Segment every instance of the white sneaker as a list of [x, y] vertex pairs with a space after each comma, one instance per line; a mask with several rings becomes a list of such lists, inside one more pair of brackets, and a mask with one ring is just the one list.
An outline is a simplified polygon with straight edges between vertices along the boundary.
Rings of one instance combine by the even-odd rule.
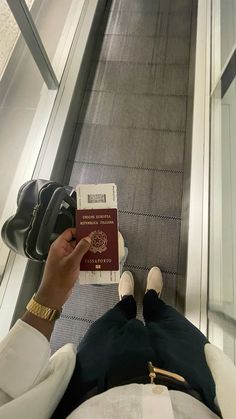
[[157, 267], [152, 267], [148, 274], [146, 292], [151, 289], [155, 290], [159, 296], [160, 296], [163, 286], [163, 280], [161, 270]]
[[120, 301], [125, 296], [131, 295], [134, 296], [134, 279], [132, 273], [128, 271], [124, 271], [120, 279], [118, 290]]

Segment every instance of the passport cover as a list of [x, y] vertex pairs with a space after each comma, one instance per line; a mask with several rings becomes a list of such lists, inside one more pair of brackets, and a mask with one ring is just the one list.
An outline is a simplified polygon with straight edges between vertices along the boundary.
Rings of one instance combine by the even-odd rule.
[[92, 241], [90, 249], [83, 258], [80, 265], [80, 271], [119, 271], [118, 238], [117, 209], [77, 209], [76, 214], [76, 220], [77, 242], [81, 240], [84, 237], [90, 235]]

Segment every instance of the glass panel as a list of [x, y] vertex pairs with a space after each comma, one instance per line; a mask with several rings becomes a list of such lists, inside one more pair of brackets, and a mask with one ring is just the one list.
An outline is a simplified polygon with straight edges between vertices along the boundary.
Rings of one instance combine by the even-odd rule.
[[0, 158], [0, 177], [3, 181], [0, 184], [0, 219], [7, 197], [11, 184], [16, 172], [18, 163], [25, 145], [27, 137], [36, 109], [40, 96], [40, 91], [43, 85], [43, 81], [36, 65], [27, 48], [23, 38], [18, 40], [20, 33], [16, 22], [13, 15], [6, 2], [6, 1], [0, 3], [1, 12], [0, 14], [2, 22], [1, 31], [1, 44], [5, 44], [5, 49], [1, 49], [1, 61], [2, 77], [0, 83], [0, 145], [1, 149]]
[[[15, 211], [17, 193], [21, 184], [30, 179], [33, 173], [53, 105], [57, 92], [48, 90], [31, 54], [19, 30], [18, 26], [6, 0], [0, 0], [0, 52], [0, 174], [1, 178], [0, 191], [0, 229], [3, 224]], [[83, 6], [87, 4], [84, 0], [27, 0], [30, 11], [46, 49], [59, 81], [64, 70], [77, 26], [82, 14]], [[8, 254], [8, 249], [0, 239], [0, 284]]]
[[[24, 172], [26, 161], [22, 162], [22, 156], [28, 146], [27, 141], [28, 137], [40, 98], [40, 94], [43, 84], [43, 80], [23, 38], [19, 37], [20, 33], [18, 26], [12, 13], [6, 1], [0, 1], [0, 25], [1, 30], [0, 45], [1, 54], [0, 59], [1, 66], [0, 85], [0, 177], [0, 229], [4, 222], [11, 214], [6, 214], [6, 210], [9, 200], [10, 192], [16, 176], [21, 165]], [[8, 250], [2, 243], [0, 238], [0, 283], [6, 260], [8, 254]], [[35, 147], [35, 136], [32, 142], [29, 146], [29, 151], [28, 158], [31, 159]], [[16, 194], [12, 198], [12, 211], [14, 211], [16, 200]], [[29, 6], [34, 2], [28, 1]], [[27, 160], [27, 165], [31, 162]]]
[[[14, 17], [11, 12], [6, 1], [7, 0], [0, 0], [0, 26], [1, 30], [0, 43], [0, 81], [2, 77], [13, 50], [15, 46], [19, 36], [20, 32], [17, 24]], [[26, 0], [26, 3], [30, 9], [34, 0]]]
[[221, 0], [220, 4], [221, 4], [220, 8], [221, 18], [221, 68], [223, 68], [231, 53], [236, 42], [236, 0]]
[[[58, 66], [58, 61], [63, 61], [65, 65], [78, 21], [78, 17], [81, 7], [83, 6], [84, 0], [51, 0], [41, 2], [32, 12], [32, 16], [37, 29], [47, 54], [50, 60], [57, 77], [59, 81], [63, 72]], [[60, 57], [56, 57], [58, 48], [60, 51]], [[60, 41], [62, 45], [59, 45]]]
[[236, 80], [235, 78], [223, 98], [221, 98], [221, 89], [220, 82], [212, 98], [212, 125], [211, 148], [211, 205], [210, 218], [211, 222], [210, 233], [210, 285], [209, 289], [210, 295], [210, 308], [222, 312], [236, 320], [236, 167], [235, 163], [236, 153], [236, 142], [235, 138], [236, 126]]
[[223, 331], [223, 350], [229, 357], [234, 362], [236, 361], [235, 358], [235, 338], [231, 335], [225, 331]]
[[232, 54], [233, 49], [235, 49], [236, 39], [236, 0], [212, 0], [212, 90], [214, 89], [220, 78], [224, 69], [230, 58]]
[[209, 319], [208, 326], [208, 338], [210, 342], [214, 343], [214, 345], [215, 345], [222, 350], [223, 350], [223, 331], [222, 327], [218, 325], [214, 322], [210, 320]]

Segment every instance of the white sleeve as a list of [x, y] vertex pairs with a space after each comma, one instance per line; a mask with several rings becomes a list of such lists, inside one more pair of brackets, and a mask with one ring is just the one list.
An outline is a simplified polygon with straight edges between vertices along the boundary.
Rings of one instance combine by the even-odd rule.
[[50, 352], [50, 346], [46, 337], [37, 330], [22, 320], [18, 320], [6, 336], [0, 343], [0, 390], [1, 394], [11, 398], [16, 398], [28, 390], [33, 386], [42, 381], [46, 375], [49, 366]]
[[228, 356], [215, 346], [211, 344], [207, 344], [204, 346], [207, 363], [211, 371], [216, 387], [216, 393], [217, 399], [222, 415], [224, 419], [231, 419], [235, 417], [236, 407], [236, 401], [235, 397], [236, 393], [236, 368], [234, 364]]

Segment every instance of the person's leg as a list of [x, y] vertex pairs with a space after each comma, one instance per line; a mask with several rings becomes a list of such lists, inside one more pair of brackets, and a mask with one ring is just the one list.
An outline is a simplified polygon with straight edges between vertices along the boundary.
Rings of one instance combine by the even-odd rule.
[[112, 330], [120, 328], [126, 324], [126, 322], [136, 317], [137, 308], [136, 303], [134, 299], [134, 280], [132, 274], [129, 272], [124, 272], [120, 279], [118, 290], [120, 301], [111, 309], [101, 317], [93, 323], [84, 337], [78, 348], [80, 351], [84, 345], [89, 346], [91, 345], [91, 342], [98, 342], [102, 349], [104, 346], [104, 340], [107, 341], [107, 335], [111, 328]]
[[144, 320], [146, 324], [152, 322], [159, 325], [160, 327], [167, 328], [169, 330], [173, 328], [174, 331], [179, 330], [191, 329], [202, 339], [202, 343], [207, 343], [206, 337], [194, 326], [180, 313], [174, 308], [168, 305], [160, 298], [163, 286], [163, 281], [161, 272], [159, 268], [153, 267], [148, 274], [147, 281], [147, 285], [146, 292], [143, 299], [143, 314]]
[[193, 389], [197, 390], [202, 395], [205, 402], [209, 407], [213, 409], [213, 402], [215, 395], [215, 388], [213, 379], [210, 371], [207, 365], [204, 352], [204, 347], [208, 340], [196, 327], [174, 308], [164, 303], [159, 297], [156, 291], [149, 286], [149, 290], [145, 294], [143, 302], [143, 314], [152, 345], [155, 352], [155, 358], [156, 366], [180, 374], [186, 379]]
[[145, 295], [143, 301], [143, 314], [146, 325], [150, 323], [154, 323], [160, 327], [160, 328], [169, 332], [173, 331], [175, 335], [178, 331], [182, 333], [184, 331], [189, 332], [191, 329], [191, 334], [193, 333], [198, 336], [202, 344], [206, 344], [208, 341], [206, 337], [190, 322], [180, 313], [174, 308], [166, 304], [158, 295], [155, 290], [149, 290]]
[[[151, 289], [145, 293], [143, 300], [143, 314], [145, 322], [146, 323], [150, 322], [154, 322], [158, 323], [167, 322], [169, 326], [172, 320], [175, 323], [180, 321], [180, 325], [188, 323], [194, 327], [185, 317], [174, 308], [168, 305], [160, 298], [155, 290]], [[196, 328], [195, 328], [198, 332], [200, 331]], [[205, 339], [204, 335], [202, 335]]]
[[118, 329], [125, 325], [129, 320], [136, 317], [137, 308], [136, 307], [136, 303], [133, 296], [129, 295], [118, 303], [111, 309], [102, 316], [92, 324], [79, 345], [77, 350], [83, 350], [84, 346], [88, 346], [92, 345], [96, 343], [96, 351], [98, 351], [100, 346], [102, 353], [104, 350], [104, 341], [107, 341], [107, 337], [111, 329], [113, 330]]
[[102, 391], [105, 386], [106, 375], [110, 354], [113, 351], [114, 341], [129, 322], [135, 321], [136, 313], [136, 303], [133, 296], [133, 281], [130, 282], [130, 288], [128, 285], [129, 279], [126, 275], [122, 275], [120, 282], [119, 291], [120, 298], [122, 292], [124, 298], [106, 313], [92, 324], [79, 345], [77, 350], [76, 365], [70, 382], [62, 399], [53, 415], [52, 419], [63, 418], [68, 416], [70, 412], [86, 399]]

